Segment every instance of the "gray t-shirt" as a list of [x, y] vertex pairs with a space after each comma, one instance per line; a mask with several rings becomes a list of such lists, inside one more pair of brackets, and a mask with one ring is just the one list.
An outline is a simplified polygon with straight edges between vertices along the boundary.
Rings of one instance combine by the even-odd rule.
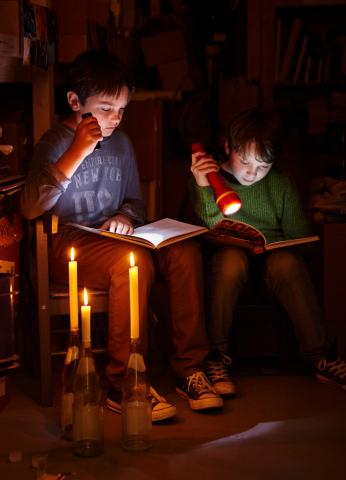
[[116, 130], [111, 136], [104, 139], [101, 143], [101, 147], [85, 158], [73, 175], [71, 179], [66, 178], [55, 166], [56, 162], [72, 143], [74, 136], [74, 131], [69, 127], [63, 124], [59, 124], [46, 132], [35, 146], [31, 169], [28, 175], [21, 197], [21, 211], [25, 217], [31, 219], [42, 215], [46, 210], [59, 216], [61, 223], [72, 222], [90, 226], [99, 226], [108, 218], [117, 213], [125, 214], [135, 221], [136, 226], [143, 223], [145, 219], [145, 207], [142, 198], [138, 171], [132, 146], [126, 134], [120, 130]]

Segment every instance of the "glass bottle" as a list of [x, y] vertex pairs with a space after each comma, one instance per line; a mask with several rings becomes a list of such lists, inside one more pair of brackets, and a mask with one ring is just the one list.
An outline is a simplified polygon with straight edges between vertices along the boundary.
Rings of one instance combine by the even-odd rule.
[[146, 369], [143, 357], [138, 351], [138, 341], [132, 338], [128, 366], [123, 380], [122, 393], [122, 439], [121, 443], [123, 448], [130, 451], [141, 451], [151, 448], [151, 443], [152, 415], [151, 411], [150, 384], [146, 373]]
[[82, 334], [82, 347], [75, 378], [74, 387], [73, 422], [73, 433], [74, 453], [79, 456], [86, 457], [91, 457], [99, 455], [103, 452], [103, 416], [102, 393], [100, 378], [97, 372], [91, 348], [90, 335], [90, 322], [89, 325], [83, 325]]
[[62, 431], [62, 438], [68, 440], [72, 440], [72, 416], [74, 393], [73, 391], [76, 372], [80, 355], [80, 346], [79, 329], [72, 329], [69, 334], [69, 339], [62, 375], [61, 411], [60, 412], [60, 423]]

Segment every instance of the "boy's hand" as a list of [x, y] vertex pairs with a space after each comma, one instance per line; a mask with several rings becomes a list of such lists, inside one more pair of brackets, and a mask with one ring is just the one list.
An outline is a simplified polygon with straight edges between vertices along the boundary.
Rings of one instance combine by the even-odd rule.
[[87, 117], [82, 119], [82, 121], [78, 125], [75, 132], [75, 136], [73, 141], [72, 148], [77, 150], [78, 154], [85, 157], [94, 151], [95, 147], [99, 141], [103, 140], [101, 129], [98, 122], [96, 118], [92, 116]]
[[192, 154], [192, 163], [190, 169], [195, 178], [197, 185], [202, 186], [209, 186], [210, 184], [208, 180], [207, 175], [211, 172], [219, 171], [219, 167], [216, 161], [210, 155], [198, 152]]
[[131, 219], [122, 214], [118, 214], [114, 216], [107, 219], [100, 227], [100, 229], [107, 230], [114, 233], [125, 234], [131, 235], [134, 230], [133, 224]]

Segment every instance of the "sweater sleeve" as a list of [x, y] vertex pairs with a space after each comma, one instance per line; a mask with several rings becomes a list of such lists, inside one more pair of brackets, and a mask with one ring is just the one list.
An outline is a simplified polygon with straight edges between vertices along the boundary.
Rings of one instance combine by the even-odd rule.
[[21, 193], [20, 202], [21, 213], [28, 219], [33, 219], [41, 215], [46, 211], [50, 211], [58, 201], [60, 197], [65, 191], [70, 183], [70, 180], [59, 171], [54, 164], [58, 157], [57, 153], [49, 142], [41, 141], [35, 146], [32, 162], [32, 167], [28, 175], [23, 189]]
[[211, 228], [219, 221], [224, 218], [215, 201], [213, 190], [210, 186], [201, 187], [197, 185], [192, 178], [190, 185], [191, 196], [194, 210], [198, 217], [207, 228]]

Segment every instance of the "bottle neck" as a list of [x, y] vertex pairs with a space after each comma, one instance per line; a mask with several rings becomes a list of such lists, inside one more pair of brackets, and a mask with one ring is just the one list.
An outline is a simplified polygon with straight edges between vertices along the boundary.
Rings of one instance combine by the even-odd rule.
[[140, 339], [138, 338], [131, 338], [130, 343], [130, 354], [133, 353], [139, 353], [139, 349]]
[[89, 341], [82, 341], [82, 345], [81, 343], [82, 349], [84, 351], [90, 351], [91, 353], [91, 342]]
[[79, 329], [74, 329], [69, 331], [69, 346], [80, 346], [80, 340]]
[[146, 368], [143, 356], [139, 349], [139, 339], [131, 339], [130, 349], [130, 353], [128, 363], [128, 369], [131, 370], [144, 373], [146, 370]]

